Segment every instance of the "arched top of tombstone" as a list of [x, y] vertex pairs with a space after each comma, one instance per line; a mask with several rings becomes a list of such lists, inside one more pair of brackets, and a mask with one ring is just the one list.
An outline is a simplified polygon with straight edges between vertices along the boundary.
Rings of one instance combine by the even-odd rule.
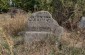
[[57, 25], [58, 26], [59, 26], [56, 20], [53, 19], [51, 14], [47, 11], [39, 11], [34, 13], [30, 16], [32, 17], [29, 17], [28, 22], [42, 22], [53, 23]]
[[47, 11], [39, 11], [32, 14], [32, 15], [36, 16], [37, 15], [46, 16], [50, 16], [51, 19], [52, 17], [52, 15]]

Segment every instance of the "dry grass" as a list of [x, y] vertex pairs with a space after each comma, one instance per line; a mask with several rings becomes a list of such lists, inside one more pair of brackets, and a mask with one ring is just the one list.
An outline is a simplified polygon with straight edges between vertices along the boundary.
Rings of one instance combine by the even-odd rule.
[[[64, 32], [64, 34], [60, 40], [61, 44], [62, 44], [61, 49], [60, 51], [57, 46], [54, 44], [50, 44], [51, 42], [50, 40], [49, 44], [47, 40], [47, 42], [37, 42], [30, 47], [30, 49], [26, 49], [29, 47], [27, 47], [23, 44], [15, 45], [14, 41], [15, 42], [17, 42], [18, 39], [18, 35], [16, 40], [16, 37], [15, 39], [11, 36], [16, 36], [19, 32], [24, 30], [25, 28], [25, 27], [27, 20], [27, 14], [17, 14], [15, 18], [11, 18], [10, 15], [6, 14], [0, 14], [0, 55], [82, 55], [80, 54], [85, 55], [85, 46], [84, 42], [85, 44], [84, 36], [85, 32], [77, 31], [79, 32], [71, 32], [67, 33], [69, 32]], [[19, 37], [20, 38], [22, 39], [22, 37]]]
[[18, 35], [16, 34], [18, 33], [24, 29], [25, 27], [25, 26], [27, 19], [27, 14], [22, 14], [24, 15], [17, 14], [15, 18], [10, 18], [10, 15], [9, 18], [4, 18], [0, 19], [0, 23], [2, 23], [0, 25], [2, 26], [4, 30], [6, 30], [8, 34], [14, 35]]
[[[0, 30], [2, 33], [1, 32], [2, 37], [1, 35], [0, 38], [4, 39], [1, 41], [5, 41], [5, 44], [7, 44], [9, 49], [9, 54], [14, 55], [13, 52], [13, 44], [14, 46], [12, 38], [9, 36], [11, 35], [9, 35], [4, 31], [3, 30], [3, 29]], [[4, 47], [7, 47], [2, 45], [1, 44], [2, 44], [4, 43], [0, 43], [0, 44], [2, 50], [4, 50], [3, 46]], [[4, 53], [1, 54], [3, 55]], [[3, 52], [5, 51], [1, 51]]]
[[85, 45], [84, 46], [85, 40], [84, 38], [85, 38], [84, 35], [85, 37], [84, 33], [85, 34], [85, 32], [83, 33], [84, 32], [77, 31], [79, 32], [68, 32], [70, 33], [67, 32], [66, 31], [61, 39], [62, 44], [66, 45], [70, 47], [74, 47], [83, 48]]
[[85, 32], [83, 32], [83, 33], [79, 31], [78, 32], [74, 31], [76, 32], [68, 32], [70, 33], [67, 32], [66, 31], [61, 39], [62, 48], [61, 46], [61, 53], [59, 50], [59, 54], [62, 55], [85, 55], [85, 43], [84, 45], [85, 41], [84, 36]]
[[[0, 39], [1, 37], [0, 41], [1, 39], [0, 44], [0, 55], [10, 55], [8, 54], [13, 55], [14, 55], [13, 50], [14, 44], [13, 41], [14, 43], [12, 36], [16, 35], [25, 28], [25, 26], [27, 19], [27, 14], [17, 14], [15, 18], [11, 18], [10, 15], [6, 14], [0, 14]], [[6, 47], [9, 49], [4, 48]]]

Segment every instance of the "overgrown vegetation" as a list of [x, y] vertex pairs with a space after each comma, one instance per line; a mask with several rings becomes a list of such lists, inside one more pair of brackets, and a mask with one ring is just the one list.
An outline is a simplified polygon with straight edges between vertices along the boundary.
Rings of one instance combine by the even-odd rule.
[[53, 13], [53, 17], [57, 20], [60, 25], [65, 26], [65, 28], [72, 29], [72, 30], [77, 28], [77, 26], [76, 28], [77, 24], [82, 16], [85, 16], [85, 0], [0, 0], [0, 12], [6, 12], [12, 7], [16, 7], [24, 10], [28, 12], [30, 11], [33, 12], [43, 10], [50, 11], [48, 12]]
[[[18, 35], [19, 32], [24, 31], [22, 30], [26, 27], [25, 26], [27, 19], [27, 14], [17, 14], [15, 18], [11, 18], [11, 16], [7, 13], [8, 14], [3, 15], [5, 14], [0, 14], [0, 55], [14, 55], [15, 53], [14, 54], [14, 49], [16, 42], [15, 38], [16, 40], [18, 38], [17, 42], [19, 40]], [[8, 20], [7, 17], [6, 16], [8, 16]], [[4, 17], [5, 17], [5, 18], [4, 19]], [[15, 37], [16, 36], [18, 37]]]
[[[59, 24], [63, 26], [66, 26], [66, 28], [69, 28], [70, 27], [70, 29], [73, 29], [76, 28], [77, 23], [79, 22], [80, 18], [85, 15], [85, 0], [53, 0], [53, 4], [55, 5], [53, 7], [54, 7], [53, 17], [58, 21]], [[67, 24], [68, 24], [68, 25]], [[67, 26], [66, 25], [67, 25]]]
[[[0, 10], [3, 11], [7, 10], [11, 7], [15, 7], [20, 8], [26, 11], [32, 11], [33, 13], [34, 9], [37, 9], [37, 11], [40, 10], [45, 10], [52, 11], [52, 0], [0, 0]], [[10, 1], [12, 1], [12, 4], [10, 6]]]
[[[70, 30], [69, 34], [68, 31], [64, 32], [64, 34], [60, 41], [61, 45], [60, 51], [59, 49], [56, 45], [55, 40], [56, 42], [55, 38], [52, 38], [45, 41], [47, 42], [41, 41], [42, 42], [37, 42], [33, 43], [33, 44], [29, 50], [27, 50], [27, 47], [22, 43], [23, 41], [23, 37], [19, 36], [18, 37], [18, 33], [24, 30], [28, 17], [28, 14], [17, 14], [17, 12], [14, 18], [11, 18], [10, 14], [9, 16], [9, 13], [6, 13], [9, 9], [13, 7], [14, 7], [25, 10], [25, 11], [29, 12], [29, 11], [33, 12], [37, 11], [44, 10], [48, 11], [53, 14], [53, 16], [61, 26], [65, 26], [63, 27], [73, 30], [77, 29], [77, 27], [75, 27], [79, 21], [82, 16], [85, 16], [85, 0], [0, 0], [0, 12], [5, 12], [5, 13], [1, 14], [0, 15], [0, 55], [29, 55], [27, 54], [32, 55], [43, 55], [41, 54], [46, 55], [85, 55], [85, 39], [84, 35], [85, 37], [85, 32], [84, 30], [72, 32]], [[12, 1], [12, 2], [11, 6], [9, 3], [11, 3], [8, 1]]]

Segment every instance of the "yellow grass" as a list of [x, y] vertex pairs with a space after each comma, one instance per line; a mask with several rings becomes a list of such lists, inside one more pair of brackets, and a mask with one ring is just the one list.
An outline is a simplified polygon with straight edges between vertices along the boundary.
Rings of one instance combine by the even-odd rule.
[[[10, 55], [14, 55], [13, 51], [14, 43], [12, 42], [14, 42], [11, 35], [16, 35], [21, 31], [24, 29], [26, 21], [27, 21], [27, 14], [17, 14], [15, 18], [11, 18], [10, 15], [6, 14], [0, 14], [0, 33], [2, 33], [2, 37], [1, 35], [0, 38], [3, 38], [5, 42], [7, 42], [8, 45], [10, 50], [9, 53], [10, 51]], [[4, 52], [3, 54], [1, 53], [3, 50], [2, 49], [3, 47], [0, 42], [0, 49], [2, 50], [1, 52], [0, 50], [0, 55], [6, 54]]]
[[[25, 24], [27, 20], [27, 14], [18, 14], [14, 17], [16, 18], [11, 18], [10, 15], [6, 15], [10, 18], [3, 18], [3, 16], [1, 20], [0, 18], [0, 24], [1, 22], [0, 26], [4, 28], [3, 29], [7, 31], [7, 33], [13, 35], [17, 35], [17, 33], [23, 30], [25, 26]], [[5, 16], [4, 13], [3, 15]]]
[[6, 41], [9, 46], [10, 52], [11, 55], [15, 55], [13, 53], [13, 44], [14, 46], [12, 38], [9, 36], [11, 35], [8, 35], [5, 31], [4, 32], [2, 28], [2, 36], [3, 34], [2, 38]]

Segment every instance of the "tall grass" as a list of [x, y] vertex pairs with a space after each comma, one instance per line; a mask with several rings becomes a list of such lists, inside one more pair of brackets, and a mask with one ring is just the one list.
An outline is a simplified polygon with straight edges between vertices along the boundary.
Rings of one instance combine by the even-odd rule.
[[[6, 42], [4, 44], [0, 43], [0, 55], [6, 54], [5, 53], [3, 53], [5, 49], [8, 48], [9, 50], [6, 50], [6, 52], [10, 53], [8, 55], [10, 54], [10, 55], [14, 55], [13, 48], [14, 48], [14, 40], [13, 40], [12, 36], [14, 36], [16, 35], [25, 28], [25, 25], [28, 18], [27, 18], [27, 14], [17, 14], [16, 17], [13, 18], [11, 18], [11, 16], [7, 14], [6, 14], [6, 17], [5, 14], [1, 14], [1, 16], [0, 17], [1, 19], [0, 19], [0, 38], [2, 38], [2, 41], [1, 42]], [[5, 48], [5, 47], [7, 47]], [[5, 48], [5, 49], [4, 48]], [[7, 54], [6, 55], [7, 55]]]
[[11, 35], [16, 35], [25, 28], [25, 26], [27, 19], [27, 15], [23, 15], [17, 14], [15, 18], [12, 18], [8, 17], [10, 18], [5, 18], [5, 20], [1, 22], [3, 23], [1, 24], [4, 30], [6, 30], [7, 33]]
[[2, 34], [3, 36], [2, 37], [7, 43], [9, 47], [10, 53], [11, 55], [15, 55], [13, 53], [13, 44], [14, 46], [12, 38], [9, 36], [11, 35], [9, 35], [4, 31], [2, 29]]

